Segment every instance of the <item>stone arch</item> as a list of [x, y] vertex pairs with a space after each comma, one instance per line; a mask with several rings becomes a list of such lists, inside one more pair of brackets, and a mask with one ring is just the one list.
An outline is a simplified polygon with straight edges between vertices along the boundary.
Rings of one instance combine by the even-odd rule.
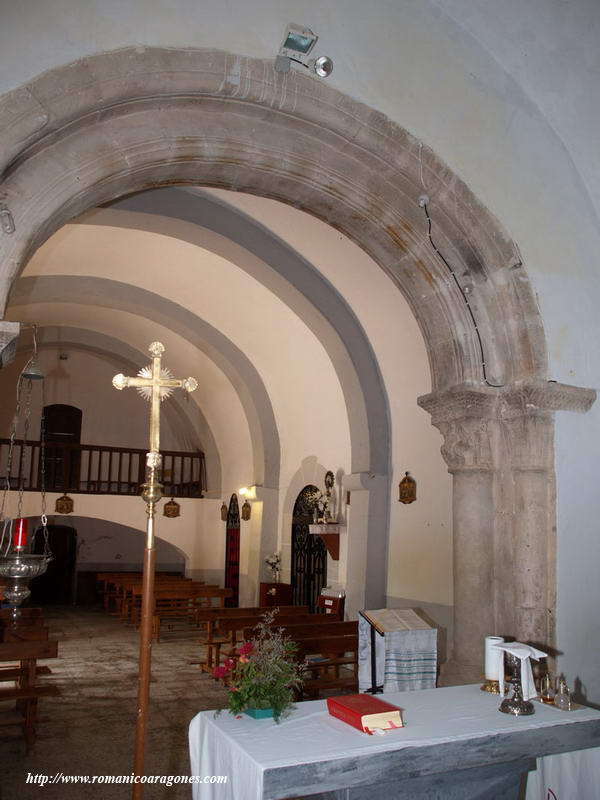
[[[276, 73], [271, 62], [213, 51], [129, 48], [90, 57], [47, 73], [1, 99], [0, 208], [2, 212], [0, 305], [4, 307], [10, 286], [36, 248], [58, 228], [87, 209], [136, 191], [173, 184], [210, 185], [258, 194], [296, 205], [342, 231], [373, 257], [404, 294], [422, 331], [430, 361], [433, 393], [421, 400], [446, 438], [443, 453], [454, 476], [455, 566], [464, 572], [456, 575], [455, 654], [460, 662], [480, 666], [482, 634], [500, 630], [551, 641], [554, 595], [552, 411], [564, 408], [586, 409], [594, 395], [546, 383], [547, 353], [539, 310], [516, 244], [468, 188], [431, 150], [383, 115], [301, 72]], [[473, 286], [470, 300], [483, 342], [488, 375], [501, 389], [485, 386], [476, 334], [462, 296], [428, 242], [426, 224], [418, 200], [425, 186], [435, 224], [436, 241], [455, 271]], [[385, 560], [373, 555], [385, 542], [370, 540], [366, 603], [381, 601]], [[365, 490], [376, 475], [365, 471], [352, 477], [357, 487]], [[516, 521], [510, 511], [515, 500], [529, 511], [527, 521]]]
[[0, 101], [0, 117], [5, 125], [0, 160], [3, 177], [0, 198], [14, 220], [15, 232], [2, 237], [0, 250], [6, 269], [0, 299], [33, 252], [58, 227], [88, 208], [138, 190], [175, 183], [208, 184], [272, 197], [312, 213], [345, 233], [369, 253], [393, 279], [407, 299], [422, 330], [431, 363], [433, 388], [482, 382], [480, 358], [462, 296], [446, 280], [445, 269], [427, 243], [425, 219], [417, 201], [425, 183], [436, 222], [438, 242], [454, 265], [474, 286], [472, 303], [478, 314], [490, 375], [503, 383], [546, 374], [546, 348], [538, 310], [517, 249], [504, 230], [458, 178], [429, 149], [383, 115], [298, 72], [276, 74], [271, 63], [220, 52], [132, 48], [91, 57], [43, 75]]

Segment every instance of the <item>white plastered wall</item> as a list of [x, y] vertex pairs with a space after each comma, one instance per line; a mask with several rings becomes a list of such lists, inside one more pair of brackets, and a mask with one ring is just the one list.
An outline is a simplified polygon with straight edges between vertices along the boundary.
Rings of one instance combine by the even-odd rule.
[[[116, 372], [115, 366], [100, 356], [89, 352], [84, 353], [72, 348], [43, 347], [38, 354], [37, 362], [45, 377], [45, 405], [60, 404], [73, 405], [82, 411], [81, 443], [139, 449], [148, 449], [148, 408], [144, 406], [136, 392], [125, 392], [117, 394], [111, 382]], [[19, 354], [15, 361], [0, 371], [0, 395], [3, 399], [0, 409], [0, 437], [9, 437], [15, 408], [17, 377], [30, 356], [30, 351]], [[37, 382], [32, 385], [31, 400], [31, 428], [27, 439], [39, 440], [42, 398], [41, 385]], [[167, 415], [163, 415], [161, 423], [161, 446], [168, 450], [186, 450], [172, 427]], [[33, 318], [31, 310], [21, 313], [21, 320]], [[23, 433], [24, 411], [22, 413], [17, 437]], [[60, 360], [61, 354], [68, 359]], [[25, 385], [23, 398], [27, 391]]]
[[[346, 299], [363, 327], [376, 355], [388, 396], [392, 434], [392, 490], [390, 498], [390, 532], [387, 585], [388, 602], [393, 605], [411, 604], [426, 607], [440, 624], [450, 626], [452, 605], [452, 568], [451, 479], [440, 453], [441, 435], [431, 424], [429, 415], [417, 406], [416, 397], [431, 390], [429, 367], [423, 340], [412, 312], [400, 292], [369, 256], [342, 234], [309, 215], [278, 202], [239, 193], [206, 189], [207, 193], [238, 208], [283, 239], [322, 273]], [[310, 482], [322, 488], [325, 469], [331, 468], [336, 474], [336, 490], [342, 521], [352, 529], [352, 506], [347, 510], [338, 463], [331, 465], [324, 458], [317, 460], [306, 459], [295, 473], [289, 473], [292, 483], [282, 484], [283, 501], [281, 527], [284, 556], [288, 547], [293, 504], [299, 491]], [[398, 484], [407, 469], [418, 480], [418, 501], [410, 506], [398, 503]], [[342, 533], [340, 562], [328, 561], [328, 578], [346, 584], [345, 553], [352, 540]]]

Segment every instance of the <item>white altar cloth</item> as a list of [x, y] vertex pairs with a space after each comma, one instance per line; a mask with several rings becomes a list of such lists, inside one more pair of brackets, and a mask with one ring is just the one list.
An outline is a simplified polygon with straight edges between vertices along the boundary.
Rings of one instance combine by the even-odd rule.
[[[470, 685], [382, 695], [384, 699], [401, 707], [406, 727], [388, 732], [383, 736], [369, 736], [329, 715], [324, 700], [299, 703], [291, 715], [277, 725], [272, 719], [254, 720], [244, 715], [239, 719], [223, 711], [216, 719], [213, 711], [200, 712], [190, 723], [189, 735], [191, 774], [197, 776], [228, 775], [227, 784], [194, 784], [193, 800], [266, 800], [263, 781], [265, 771], [278, 767], [327, 761], [431, 744], [440, 744], [486, 736], [600, 719], [600, 712], [586, 708], [569, 713], [536, 703], [536, 715], [518, 718], [498, 712], [498, 696], [482, 692], [477, 685]], [[600, 785], [600, 772], [596, 772], [596, 786]], [[290, 786], [290, 796], [294, 796], [294, 787]], [[584, 794], [577, 800], [587, 800]]]

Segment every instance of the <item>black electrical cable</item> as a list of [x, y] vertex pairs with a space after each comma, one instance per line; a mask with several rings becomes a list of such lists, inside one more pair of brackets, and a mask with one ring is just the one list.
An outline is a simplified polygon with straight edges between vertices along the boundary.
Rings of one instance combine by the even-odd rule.
[[428, 222], [428, 238], [433, 249], [451, 274], [453, 279], [461, 294], [465, 303], [473, 324], [479, 345], [483, 378], [486, 385], [495, 388], [502, 388], [506, 384], [495, 384], [490, 382], [487, 377], [486, 368], [485, 355], [481, 337], [475, 316], [469, 302], [468, 297], [459, 282], [455, 272], [440, 251], [433, 240], [431, 232], [432, 230], [432, 221], [428, 211], [427, 202], [419, 202], [423, 208]]

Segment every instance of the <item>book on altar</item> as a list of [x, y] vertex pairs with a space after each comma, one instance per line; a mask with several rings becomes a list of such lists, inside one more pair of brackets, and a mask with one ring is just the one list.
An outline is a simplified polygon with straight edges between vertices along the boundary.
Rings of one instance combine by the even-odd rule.
[[327, 705], [329, 714], [364, 732], [371, 734], [375, 730], [385, 731], [403, 727], [403, 722], [400, 708], [369, 694], [354, 694], [327, 698]]

